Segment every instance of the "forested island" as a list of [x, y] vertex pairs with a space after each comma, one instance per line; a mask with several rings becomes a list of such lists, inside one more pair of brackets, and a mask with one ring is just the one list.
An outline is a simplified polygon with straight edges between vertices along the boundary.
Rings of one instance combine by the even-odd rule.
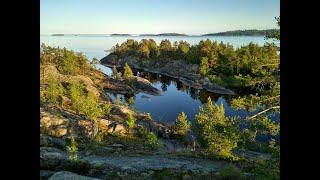
[[[42, 179], [54, 178], [62, 175], [75, 178], [83, 178], [87, 176], [102, 179], [163, 179], [168, 177], [175, 179], [279, 179], [280, 173], [280, 119], [271, 119], [272, 114], [280, 113], [280, 56], [274, 43], [267, 43], [262, 46], [252, 43], [235, 49], [232, 45], [208, 40], [203, 40], [192, 46], [187, 41], [172, 42], [164, 38], [159, 45], [152, 39], [142, 39], [139, 43], [131, 38], [120, 44], [116, 44], [109, 55], [100, 60], [101, 64], [112, 67], [112, 76], [105, 75], [95, 67], [100, 61], [94, 57], [90, 62], [84, 55], [70, 50], [42, 45], [40, 54], [40, 175]], [[123, 100], [119, 99], [112, 100], [106, 92], [121, 94], [134, 94], [141, 91], [147, 94], [160, 95], [159, 91], [145, 78], [134, 76], [131, 68], [177, 77], [180, 81], [191, 86], [234, 96], [231, 102], [232, 107], [236, 109], [245, 109], [256, 113], [244, 118], [225, 116], [224, 105], [216, 105], [209, 96], [201, 106], [194, 119], [189, 119], [183, 111], [177, 116], [173, 124], [158, 122], [147, 113], [142, 113], [134, 109], [131, 105], [134, 99]], [[270, 38], [281, 38], [276, 31]]]
[[268, 34], [273, 33], [277, 31], [277, 29], [273, 29], [261, 30], [251, 29], [253, 30], [238, 30], [222, 32], [215, 33], [211, 33], [202, 35], [203, 36], [266, 36]]

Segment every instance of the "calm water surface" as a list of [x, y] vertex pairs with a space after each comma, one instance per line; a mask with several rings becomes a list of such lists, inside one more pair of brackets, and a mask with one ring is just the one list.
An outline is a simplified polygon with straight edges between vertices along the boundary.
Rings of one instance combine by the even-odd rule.
[[[225, 109], [225, 114], [228, 116], [232, 116], [236, 115], [242, 117], [252, 114], [244, 110], [235, 110], [231, 108], [228, 102], [233, 97], [227, 96], [222, 96], [217, 94], [209, 93], [204, 90], [197, 90], [184, 85], [175, 79], [150, 73], [144, 73], [143, 76], [152, 82], [153, 86], [161, 90], [162, 92], [162, 96], [154, 96], [143, 93], [139, 93], [134, 96], [135, 102], [132, 106], [136, 109], [142, 112], [150, 112], [153, 118], [162, 121], [173, 122], [179, 113], [183, 111], [187, 114], [188, 118], [192, 120], [198, 111], [200, 105], [206, 101], [207, 97], [209, 96], [214, 100], [216, 104], [223, 104]], [[109, 53], [104, 50], [108, 50], [117, 43], [120, 44], [130, 38], [139, 41], [144, 38], [147, 39], [152, 38], [159, 44], [162, 39], [169, 39], [171, 42], [183, 40], [191, 44], [196, 44], [201, 40], [209, 39], [218, 41], [219, 42], [229, 43], [236, 47], [240, 47], [251, 42], [263, 45], [266, 41], [263, 36], [250, 36], [228, 37], [224, 36], [206, 37], [164, 37], [166, 36], [158, 37], [134, 37], [130, 36], [126, 37], [92, 36], [93, 35], [81, 36], [58, 36], [40, 35], [40, 43], [45, 43], [46, 45], [64, 47], [75, 51], [84, 53], [90, 60], [94, 57], [101, 59]], [[105, 73], [109, 75], [112, 73], [111, 69], [101, 65], [96, 66], [101, 69]], [[124, 99], [129, 98], [118, 95], [111, 95], [114, 100], [118, 96]]]

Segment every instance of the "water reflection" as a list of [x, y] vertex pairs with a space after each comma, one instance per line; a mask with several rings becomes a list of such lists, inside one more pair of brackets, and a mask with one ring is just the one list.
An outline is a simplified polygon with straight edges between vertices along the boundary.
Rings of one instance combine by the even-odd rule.
[[[202, 90], [196, 89], [186, 85], [179, 81], [174, 78], [169, 77], [153, 73], [143, 72], [133, 69], [134, 76], [135, 75], [139, 74], [139, 76], [145, 78], [151, 82], [153, 86], [157, 88], [162, 90], [162, 96], [155, 96], [143, 93], [139, 93], [132, 95], [123, 95], [111, 94], [112, 99], [116, 100], [117, 97], [131, 104], [132, 107], [143, 112], [150, 112], [154, 119], [170, 122], [174, 121], [178, 114], [183, 111], [185, 112], [190, 120], [193, 120], [201, 105], [207, 102], [209, 95], [213, 102], [219, 105], [222, 104], [224, 105], [226, 116], [237, 116], [244, 117], [249, 115], [253, 113], [243, 110], [235, 110], [230, 107], [229, 103], [232, 97], [227, 95], [221, 95], [209, 92], [203, 89]], [[116, 69], [121, 72], [124, 70], [121, 68]]]

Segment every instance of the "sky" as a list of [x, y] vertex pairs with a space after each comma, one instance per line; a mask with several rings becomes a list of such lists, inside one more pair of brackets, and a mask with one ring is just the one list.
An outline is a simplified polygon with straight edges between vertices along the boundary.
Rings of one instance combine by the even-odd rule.
[[101, 34], [124, 33], [132, 34], [159, 33], [166, 33], [171, 32], [191, 34], [201, 34], [243, 29], [268, 29], [277, 27], [274, 17], [280, 15], [280, 0], [40, 0], [40, 34], [54, 34], [58, 33], [65, 34]]

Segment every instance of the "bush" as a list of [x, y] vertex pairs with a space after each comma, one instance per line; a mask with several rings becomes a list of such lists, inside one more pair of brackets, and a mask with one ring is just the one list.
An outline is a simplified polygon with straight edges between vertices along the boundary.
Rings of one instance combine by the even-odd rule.
[[84, 86], [82, 83], [75, 81], [71, 81], [70, 93], [72, 104], [72, 108], [77, 111], [78, 114], [82, 114], [93, 120], [104, 115], [104, 109], [101, 108], [98, 104], [98, 98], [94, 93], [90, 92], [85, 92]]
[[67, 145], [67, 150], [69, 154], [69, 159], [72, 161], [77, 161], [78, 159], [77, 152], [78, 154], [78, 147], [77, 143], [74, 138], [75, 137], [72, 137], [70, 142], [68, 146]]
[[100, 106], [102, 110], [104, 116], [105, 115], [109, 115], [111, 111], [112, 107], [112, 105], [109, 101], [108, 103], [105, 103]]
[[219, 172], [219, 175], [220, 179], [240, 179], [241, 173], [241, 171], [233, 166], [229, 166], [229, 167], [224, 169]]
[[135, 127], [136, 123], [136, 121], [132, 114], [130, 114], [126, 121], [126, 123], [130, 129], [133, 129]]
[[143, 139], [147, 139], [147, 137], [149, 133], [149, 132], [146, 127], [142, 126], [140, 126], [138, 130], [138, 136], [142, 138]]
[[276, 179], [280, 179], [280, 161], [278, 158], [274, 158], [276, 159], [264, 160], [259, 161], [256, 167], [253, 171], [254, 174], [257, 179], [262, 180]]
[[159, 145], [158, 139], [156, 135], [152, 132], [150, 132], [149, 134], [148, 132], [147, 139], [147, 146], [152, 149], [156, 149]]
[[41, 91], [40, 96], [41, 94], [41, 99], [45, 101], [50, 103], [57, 104], [59, 103], [59, 98], [64, 95], [65, 91], [64, 88], [53, 75], [50, 74], [47, 79], [47, 87], [43, 90]]
[[206, 148], [208, 153], [213, 156], [219, 158], [224, 158], [226, 159], [233, 158], [232, 151], [236, 146], [237, 148], [237, 143], [239, 139], [239, 135], [238, 134], [237, 129], [233, 123], [232, 119], [230, 119], [224, 116], [224, 110], [223, 105], [219, 106], [213, 104], [209, 96], [208, 102], [201, 107], [200, 110], [196, 116], [196, 122], [197, 130], [199, 134], [200, 141], [205, 148]]
[[80, 53], [76, 54], [72, 51], [64, 50], [62, 59], [58, 66], [58, 70], [63, 74], [76, 75], [82, 75], [86, 74], [89, 69], [90, 69], [90, 65], [87, 59], [81, 54]]

